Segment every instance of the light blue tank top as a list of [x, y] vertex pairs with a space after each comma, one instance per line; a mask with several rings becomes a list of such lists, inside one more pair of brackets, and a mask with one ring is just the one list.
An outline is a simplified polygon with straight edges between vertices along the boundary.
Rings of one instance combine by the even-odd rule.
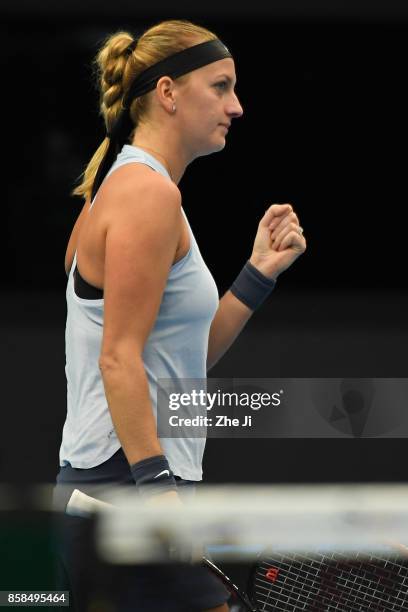
[[[67, 415], [63, 430], [60, 452], [60, 466], [69, 464], [81, 469], [95, 467], [110, 458], [121, 446], [113, 425], [108, 407], [99, 366], [103, 327], [104, 299], [84, 299], [75, 295], [73, 273], [76, 263], [76, 252], [68, 279], [66, 292], [67, 312], [65, 335], [67, 394]], [[157, 379], [205, 379], [209, 329], [219, 304], [218, 291], [215, 282], [202, 257], [183, 208], [183, 214], [189, 227], [190, 248], [187, 254], [170, 269], [157, 318], [145, 345], [142, 356], [148, 381], [153, 412], [157, 420]], [[202, 480], [202, 460], [206, 438], [180, 438], [162, 438], [160, 442], [175, 475], [188, 480]], [[167, 171], [155, 158], [141, 149], [132, 145], [125, 145], [104, 180], [120, 166], [128, 163], [139, 162], [147, 165], [171, 180]]]

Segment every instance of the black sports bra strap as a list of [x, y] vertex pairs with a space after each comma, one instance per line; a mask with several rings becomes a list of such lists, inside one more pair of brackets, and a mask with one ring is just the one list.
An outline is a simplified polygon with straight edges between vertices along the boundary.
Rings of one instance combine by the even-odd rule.
[[86, 299], [102, 299], [104, 294], [103, 289], [97, 288], [91, 285], [86, 281], [82, 277], [79, 272], [77, 266], [75, 266], [74, 273], [74, 290], [76, 295], [81, 298]]

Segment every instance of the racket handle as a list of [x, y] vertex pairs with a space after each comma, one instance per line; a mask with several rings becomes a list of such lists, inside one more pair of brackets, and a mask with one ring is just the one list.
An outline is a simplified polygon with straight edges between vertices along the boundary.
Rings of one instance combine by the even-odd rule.
[[77, 489], [74, 489], [68, 502], [66, 508], [66, 513], [75, 516], [77, 515], [82, 516], [88, 516], [97, 512], [97, 511], [106, 509], [113, 508], [113, 505], [90, 496]]

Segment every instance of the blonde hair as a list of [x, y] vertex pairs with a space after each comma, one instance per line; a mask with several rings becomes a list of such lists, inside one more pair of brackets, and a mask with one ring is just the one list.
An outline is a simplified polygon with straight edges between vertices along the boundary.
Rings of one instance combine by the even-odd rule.
[[[216, 34], [187, 20], [165, 20], [151, 27], [141, 35], [134, 50], [129, 54], [127, 48], [133, 41], [133, 36], [125, 31], [119, 31], [107, 37], [103, 42], [93, 62], [94, 70], [97, 76], [98, 87], [100, 94], [100, 109], [99, 113], [104, 119], [106, 130], [110, 131], [120, 113], [123, 99], [131, 84], [138, 75], [152, 65], [165, 58], [191, 46], [217, 38]], [[109, 146], [109, 138], [106, 136], [79, 177], [80, 183], [70, 194], [87, 199], [91, 197], [92, 186], [99, 166]], [[146, 117], [149, 107], [149, 93], [135, 99], [130, 106], [130, 116], [135, 127], [130, 136], [133, 140], [134, 129]], [[177, 80], [189, 77], [185, 75]]]

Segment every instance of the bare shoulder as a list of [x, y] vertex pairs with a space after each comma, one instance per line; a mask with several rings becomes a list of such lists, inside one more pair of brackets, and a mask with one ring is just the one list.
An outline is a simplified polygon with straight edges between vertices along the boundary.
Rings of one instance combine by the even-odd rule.
[[156, 209], [160, 210], [162, 214], [166, 211], [170, 213], [172, 208], [180, 210], [181, 204], [181, 193], [177, 185], [163, 175], [144, 164], [136, 163], [128, 163], [114, 171], [106, 180], [101, 188], [101, 197], [109, 203], [108, 207], [112, 209], [116, 217], [121, 211], [128, 214], [130, 209], [137, 209], [140, 213], [148, 207], [153, 215]]

